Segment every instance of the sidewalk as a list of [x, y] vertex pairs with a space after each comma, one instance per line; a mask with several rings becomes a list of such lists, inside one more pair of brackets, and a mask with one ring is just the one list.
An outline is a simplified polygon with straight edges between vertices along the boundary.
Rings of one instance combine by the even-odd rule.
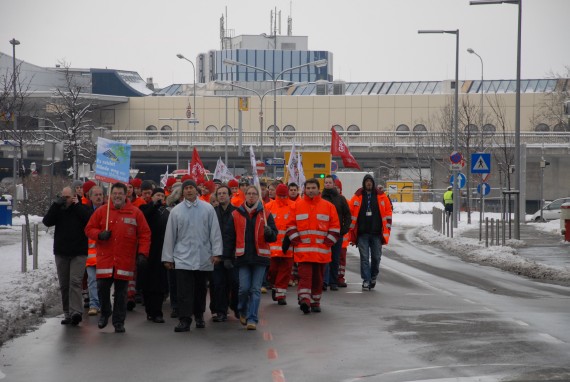
[[[539, 226], [544, 223], [529, 223], [521, 224], [521, 241], [525, 244], [516, 248], [518, 255], [532, 261], [551, 266], [570, 268], [570, 243], [564, 241], [564, 235], [543, 231]], [[479, 236], [479, 229], [478, 222], [472, 226], [474, 227], [462, 232], [462, 236], [478, 240]], [[508, 242], [508, 227], [507, 225], [506, 239]], [[484, 239], [484, 231], [483, 233], [483, 241]]]

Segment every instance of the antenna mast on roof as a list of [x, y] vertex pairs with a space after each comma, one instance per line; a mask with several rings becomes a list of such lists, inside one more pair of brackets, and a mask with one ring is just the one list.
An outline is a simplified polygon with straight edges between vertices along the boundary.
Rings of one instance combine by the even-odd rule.
[[287, 34], [288, 36], [292, 36], [292, 0], [290, 3], [290, 14], [287, 21]]

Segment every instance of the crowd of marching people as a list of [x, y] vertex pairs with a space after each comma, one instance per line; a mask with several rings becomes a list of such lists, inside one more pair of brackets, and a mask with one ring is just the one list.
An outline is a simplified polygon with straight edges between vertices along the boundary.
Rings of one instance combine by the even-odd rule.
[[98, 328], [105, 329], [110, 319], [116, 333], [124, 333], [127, 312], [143, 304], [149, 323], [165, 323], [163, 306], [168, 299], [172, 318], [178, 319], [174, 332], [188, 332], [194, 321], [196, 329], [206, 327], [205, 313], [208, 309], [214, 322], [225, 322], [231, 313], [247, 330], [255, 330], [258, 324], [261, 295], [270, 290], [273, 301], [282, 306], [288, 305], [288, 291], [296, 286], [296, 301], [303, 314], [320, 313], [323, 290], [337, 291], [348, 286], [345, 277], [348, 244], [356, 245], [359, 249], [362, 290], [374, 289], [378, 280], [382, 246], [388, 244], [391, 229], [392, 209], [390, 200], [371, 175], [365, 175], [361, 188], [347, 199], [342, 193], [342, 182], [330, 175], [325, 178], [322, 191], [318, 179], [309, 179], [302, 185], [277, 181], [252, 185], [244, 178], [223, 183], [217, 180], [198, 183], [187, 175], [178, 180], [170, 177], [163, 188], [148, 180], [132, 179], [126, 184], [119, 182], [111, 185], [106, 196], [102, 187], [91, 181], [76, 181], [62, 190], [45, 215], [43, 222], [48, 227], [55, 226], [53, 247], [64, 315], [61, 325], [78, 326], [86, 310], [89, 316], [98, 316]]

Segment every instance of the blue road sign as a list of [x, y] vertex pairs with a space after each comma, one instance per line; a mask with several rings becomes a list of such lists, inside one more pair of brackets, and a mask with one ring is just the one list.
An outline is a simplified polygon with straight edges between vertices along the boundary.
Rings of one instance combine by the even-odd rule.
[[491, 153], [473, 153], [471, 157], [471, 174], [485, 174], [491, 172]]
[[477, 185], [477, 190], [479, 194], [483, 194], [483, 196], [487, 196], [490, 193], [491, 189], [490, 185], [487, 183], [482, 183]]
[[285, 165], [285, 159], [283, 158], [266, 158], [264, 161], [265, 165], [268, 166], [272, 166], [281, 167]]
[[[460, 173], [458, 173], [458, 188], [462, 188], [465, 187], [466, 183], [466, 177], [464, 174]], [[453, 186], [454, 180], [454, 176], [453, 174], [450, 178], [450, 185]]]

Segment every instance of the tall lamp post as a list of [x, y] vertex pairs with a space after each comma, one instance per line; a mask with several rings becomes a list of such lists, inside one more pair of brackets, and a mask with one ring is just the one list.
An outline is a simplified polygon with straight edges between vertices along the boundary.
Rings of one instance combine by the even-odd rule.
[[516, 95], [515, 114], [515, 188], [518, 193], [519, 191], [519, 196], [515, 198], [515, 209], [514, 220], [515, 218], [514, 233], [515, 239], [520, 239], [520, 219], [521, 205], [520, 201], [521, 179], [521, 170], [520, 125], [520, 88], [521, 66], [521, 32], [522, 10], [522, 0], [470, 0], [470, 5], [507, 4], [514, 4], [518, 5], [518, 20], [517, 43]]
[[[481, 83], [480, 90], [481, 88], [480, 107], [480, 146], [479, 151], [482, 152], [484, 151], [484, 138], [483, 134], [484, 114], [483, 110], [484, 102], [483, 86], [484, 78], [484, 64], [481, 56], [475, 52], [472, 48], [467, 48], [468, 53], [476, 55], [479, 59], [481, 63]], [[480, 213], [479, 236], [479, 241], [483, 240], [482, 239], [482, 224], [484, 217], [484, 195], [485, 191], [483, 188], [483, 175], [481, 175], [481, 179], [480, 206]]]
[[[229, 59], [224, 59], [223, 63], [227, 65], [238, 66], [242, 66], [246, 67], [263, 72], [269, 76], [273, 80], [274, 104], [274, 113], [273, 136], [273, 157], [276, 157], [276, 148], [277, 126], [277, 119], [276, 115], [277, 105], [277, 82], [282, 75], [288, 72], [305, 67], [309, 66], [322, 67], [327, 65], [328, 61], [324, 59], [314, 61], [300, 65], [285, 69], [277, 74], [273, 73], [261, 68]], [[261, 150], [263, 154], [263, 133], [262, 131]], [[274, 178], [276, 174], [276, 167], [274, 167]]]
[[[481, 130], [481, 140], [479, 148], [479, 152], [484, 152], [483, 143], [483, 59], [472, 49], [470, 48], [466, 51], [477, 56], [481, 62], [481, 105], [479, 111], [479, 127]], [[483, 189], [483, 174], [481, 174], [481, 191], [479, 194], [479, 202], [480, 206], [479, 213], [479, 241], [483, 240], [483, 218], [485, 215], [485, 191], [487, 191]]]
[[[13, 103], [12, 110], [13, 126], [14, 136], [16, 136], [17, 126], [17, 115], [16, 111], [17, 95], [17, 87], [16, 64], [16, 57], [15, 59], [16, 51], [16, 45], [20, 45], [20, 42], [14, 38], [9, 41], [13, 48]], [[17, 188], [16, 186], [17, 184], [16, 178], [17, 174], [17, 155], [16, 146], [14, 146], [13, 172], [13, 183], [14, 187], [13, 200], [13, 206], [16, 200]]]
[[[262, 94], [256, 90], [232, 83], [231, 82], [215, 81], [215, 83], [222, 85], [228, 86], [232, 86], [237, 88], [252, 92], [257, 95], [260, 100], [260, 107], [259, 116], [260, 128], [261, 146], [263, 146], [263, 101], [266, 95], [275, 91], [285, 89], [290, 87], [288, 86], [284, 86], [274, 89], [268, 90]], [[260, 160], [263, 161], [263, 151], [261, 149]], [[306, 83], [296, 83], [295, 86], [301, 86]]]
[[[456, 54], [455, 77], [454, 110], [454, 128], [453, 141], [454, 151], [458, 152], [458, 106], [459, 84], [458, 72], [459, 62], [459, 29], [455, 30], [418, 30], [418, 34], [454, 34], [456, 37]], [[453, 228], [457, 228], [458, 226], [459, 208], [460, 210], [459, 201], [458, 174], [460, 172], [455, 168], [453, 171], [454, 178], [453, 187]]]
[[179, 54], [175, 55], [180, 59], [182, 59], [187, 61], [192, 65], [193, 71], [193, 104], [191, 116], [187, 116], [190, 117], [188, 118], [193, 117], [188, 121], [194, 125], [194, 132], [195, 134], [196, 124], [198, 122], [196, 119], [195, 110], [196, 112], [196, 72], [194, 63], [183, 55], [179, 53]]

